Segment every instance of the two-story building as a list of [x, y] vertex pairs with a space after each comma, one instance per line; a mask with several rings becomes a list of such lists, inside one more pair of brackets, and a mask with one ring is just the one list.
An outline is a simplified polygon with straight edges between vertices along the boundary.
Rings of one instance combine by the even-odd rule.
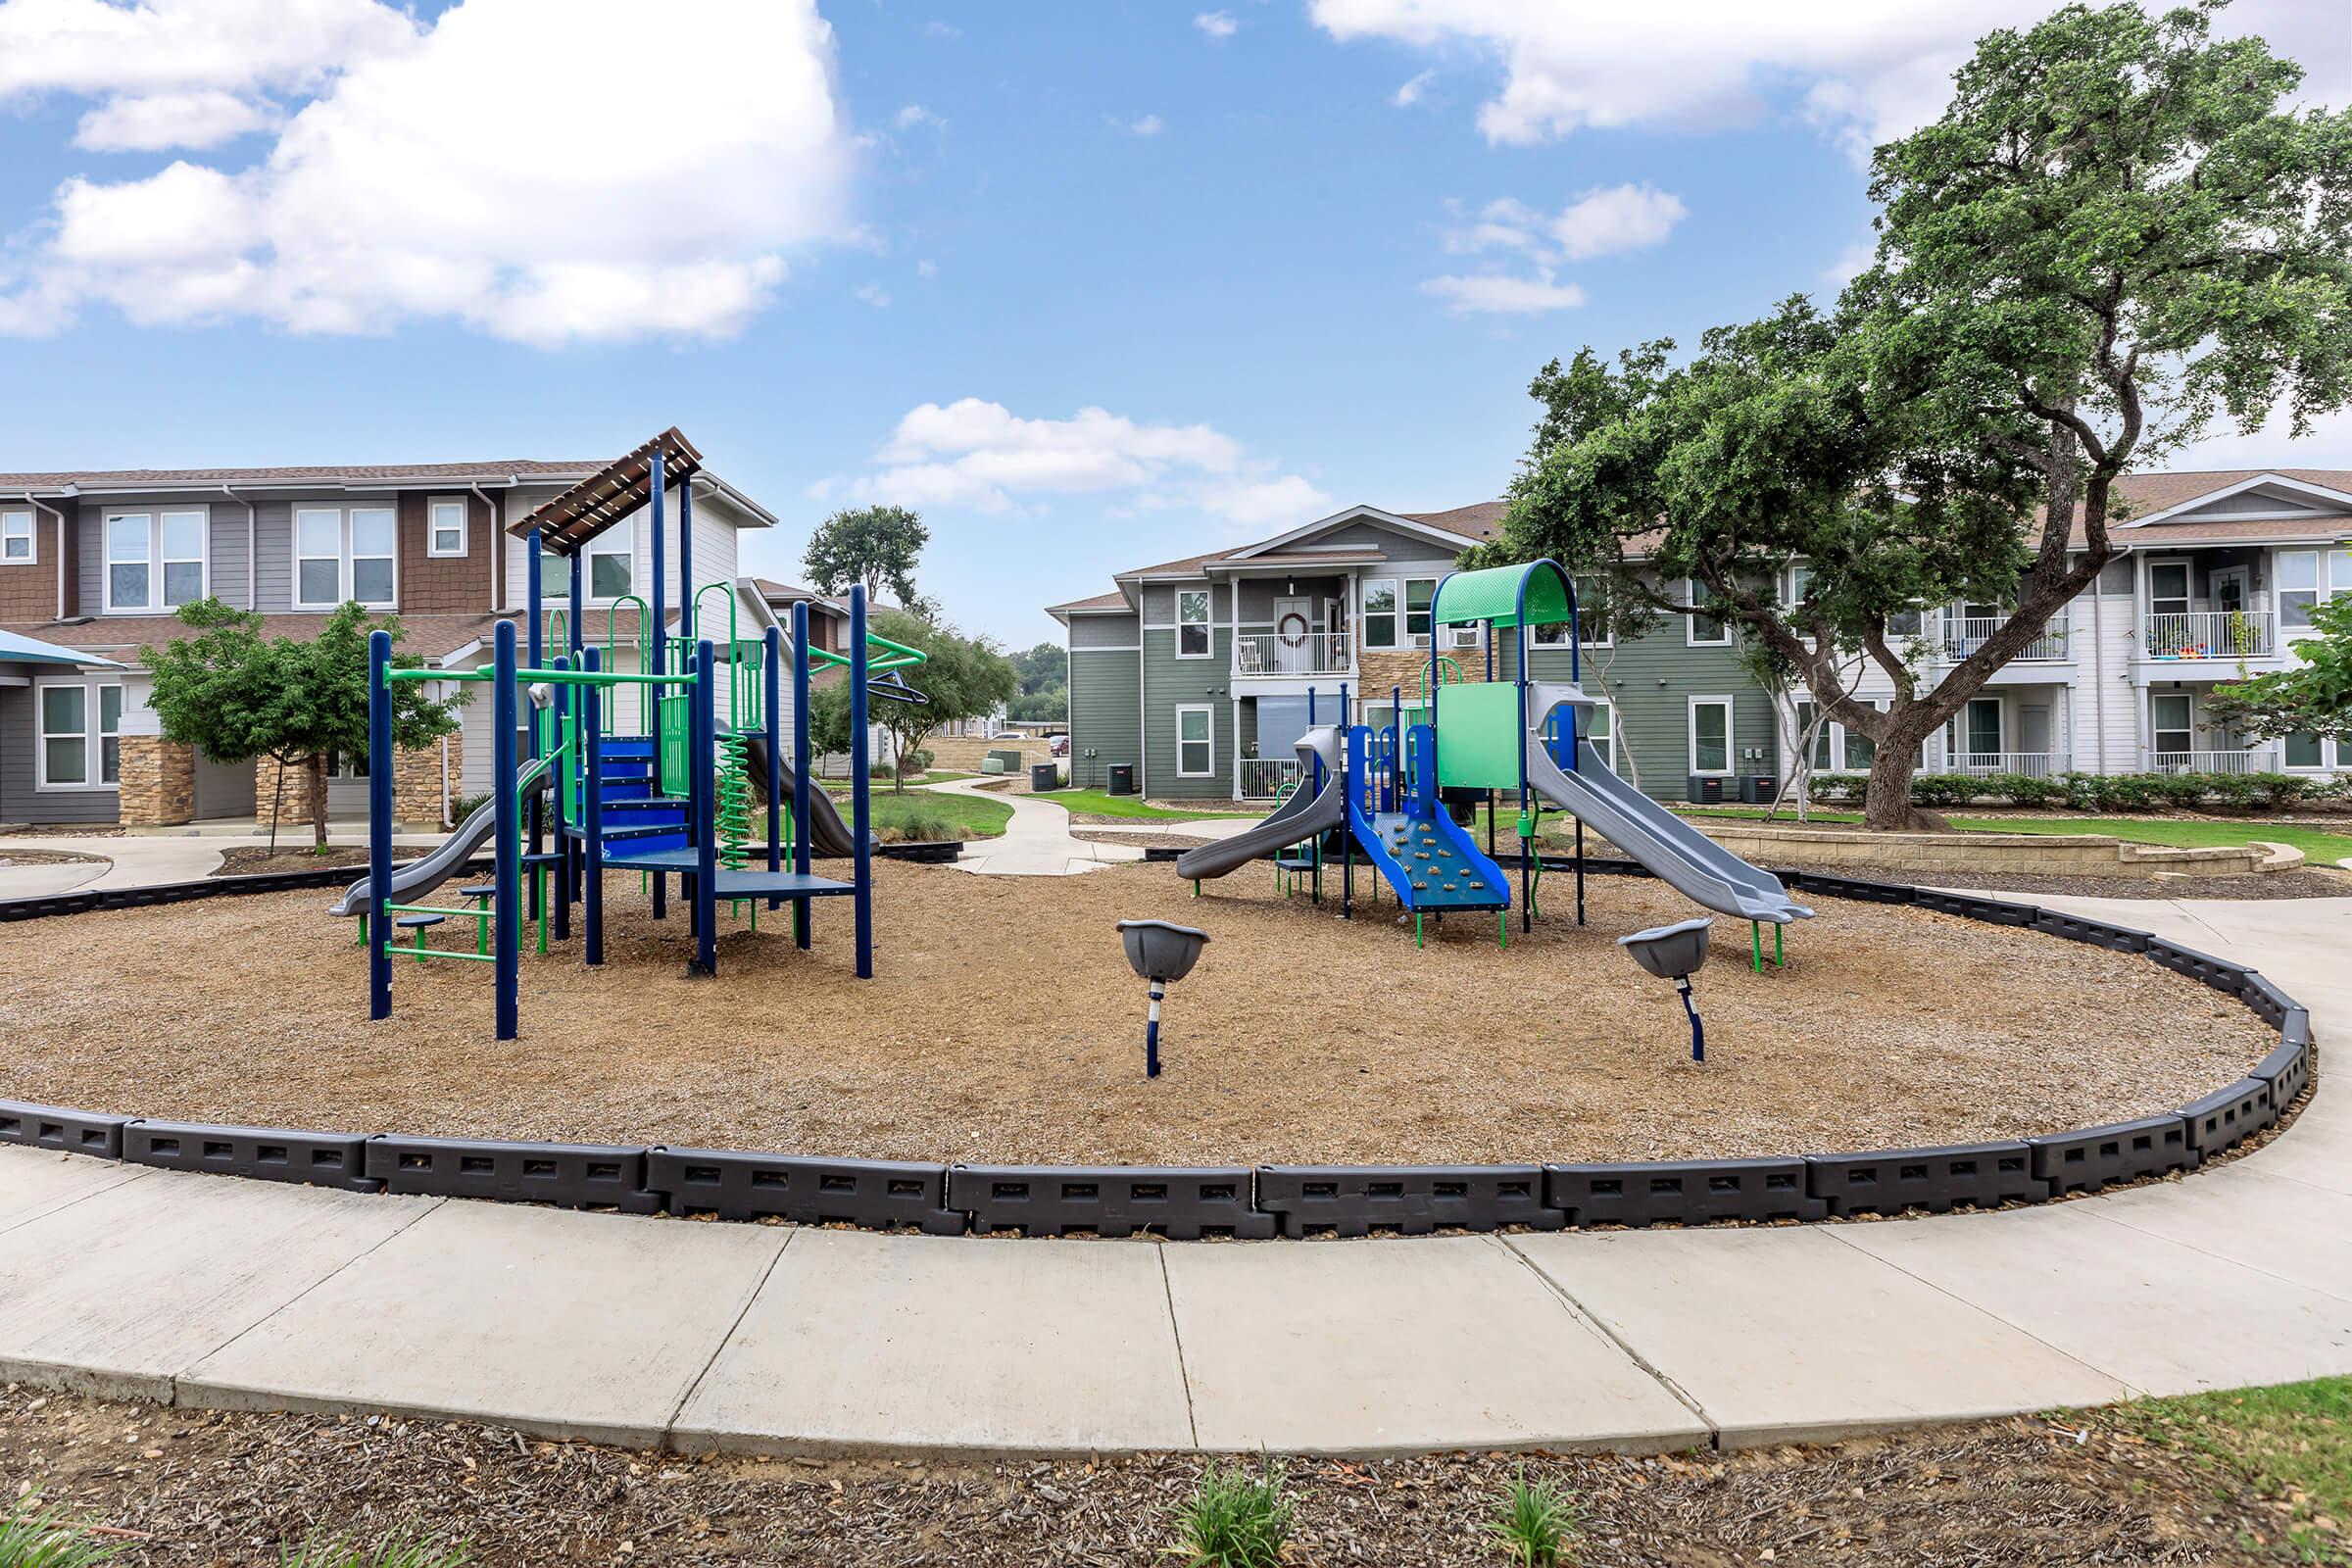
[[[1431, 662], [1430, 599], [1461, 549], [1494, 536], [1504, 508], [1496, 501], [1427, 514], [1358, 506], [1253, 544], [1116, 573], [1113, 592], [1049, 608], [1067, 630], [1071, 674], [1071, 775], [1077, 785], [1106, 784], [1113, 766], [1132, 768], [1137, 790], [1160, 798], [1267, 799], [1296, 769], [1291, 743], [1310, 719], [1332, 721], [1345, 687], [1351, 721], [1386, 721], [1393, 689], [1413, 707]], [[2252, 746], [2205, 717], [2214, 685], [2285, 665], [2317, 601], [2352, 591], [2352, 470], [2290, 469], [2137, 475], [2118, 485], [2129, 516], [2113, 530], [2123, 554], [1925, 748], [1924, 766], [1941, 773], [2280, 770], [2327, 775], [2352, 762], [2316, 737]], [[1776, 776], [1812, 717], [1801, 692], [1767, 692], [1750, 676], [1732, 629], [1700, 617], [1671, 615], [1631, 638], [1588, 622], [1578, 660], [1588, 690], [1608, 700], [1596, 745], [1651, 795], [1680, 799], [1691, 777]], [[1930, 684], [2006, 618], [2006, 606], [1958, 604], [1925, 608], [1895, 628]], [[1487, 649], [1474, 629], [1449, 628], [1436, 652], [1472, 680], [1513, 669], [1513, 648]], [[1871, 744], [1833, 723], [1816, 732], [1814, 764], [1825, 771], [1867, 769]], [[1535, 633], [1530, 661], [1544, 679], [1567, 679], [1572, 662], [1564, 626]], [[1856, 694], [1883, 704], [1892, 691], [1885, 672], [1858, 661]], [[1803, 567], [1791, 566], [1777, 591], [1801, 597]], [[1688, 582], [1666, 585], [1684, 603], [1694, 602]]]
[[[188, 634], [177, 609], [207, 596], [263, 615], [266, 635], [307, 638], [345, 601], [401, 616], [404, 653], [454, 670], [483, 662], [494, 622], [527, 606], [527, 550], [508, 527], [605, 464], [511, 461], [490, 463], [0, 474], [0, 630], [89, 657], [82, 665], [0, 666], [0, 822], [158, 825], [266, 816], [277, 792], [273, 765], [220, 765], [161, 738], [138, 650]], [[643, 512], [598, 537], [586, 563], [588, 641], [621, 650], [620, 667], [633, 666], [638, 609], [651, 592], [652, 530]], [[695, 584], [721, 584], [743, 600], [751, 636], [763, 626], [768, 605], [738, 573], [740, 530], [773, 526], [773, 514], [707, 469], [693, 476], [691, 560]], [[445, 818], [452, 803], [490, 789], [489, 704], [466, 708], [462, 731], [400, 764], [401, 816], [413, 822]], [[330, 760], [329, 814], [365, 813], [365, 759]], [[664, 516], [674, 622], [680, 510], [673, 504]], [[300, 781], [286, 781], [282, 820], [306, 820]], [[551, 604], [567, 604], [563, 584], [550, 583]]]

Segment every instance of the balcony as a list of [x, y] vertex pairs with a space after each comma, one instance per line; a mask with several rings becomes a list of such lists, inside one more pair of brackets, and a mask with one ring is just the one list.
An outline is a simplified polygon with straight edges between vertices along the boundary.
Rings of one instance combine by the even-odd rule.
[[2164, 661], [2230, 660], [2267, 657], [2276, 651], [2275, 614], [2269, 611], [2160, 612], [2147, 616], [2144, 629], [2144, 657]]
[[1272, 800], [1300, 778], [1300, 764], [1297, 759], [1246, 758], [1240, 760], [1239, 795], [1246, 800]]
[[2238, 774], [2277, 771], [2280, 764], [2279, 756], [2274, 748], [2256, 747], [2231, 750], [2156, 750], [2149, 753], [2149, 770], [2161, 773], [2198, 772]]
[[2001, 775], [2053, 776], [2064, 769], [2064, 759], [2053, 753], [1954, 752], [1941, 761], [1922, 768], [1922, 773], [1982, 778]]
[[[1942, 658], [1955, 663], [1972, 656], [2008, 620], [2009, 616], [1950, 616], [1942, 621], [1941, 648]], [[2065, 612], [2053, 615], [2042, 632], [2015, 656], [2011, 662], [2063, 661], [2071, 657], [2068, 640], [2069, 626]]]
[[1239, 634], [1233, 639], [1234, 655], [1233, 673], [1238, 677], [1278, 677], [1346, 675], [1353, 672], [1351, 636], [1347, 632], [1306, 632], [1289, 634], [1271, 633]]

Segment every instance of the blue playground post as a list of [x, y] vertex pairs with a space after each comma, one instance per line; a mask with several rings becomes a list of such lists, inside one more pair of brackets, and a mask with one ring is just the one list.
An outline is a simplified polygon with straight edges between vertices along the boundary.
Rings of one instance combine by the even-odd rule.
[[386, 676], [392, 643], [388, 630], [371, 631], [368, 643], [369, 710], [369, 903], [361, 916], [369, 951], [369, 1019], [387, 1019], [391, 1009], [391, 958], [385, 948], [390, 928], [385, 905], [389, 900], [392, 859], [393, 793], [392, 699]]
[[681, 637], [691, 642], [697, 638], [697, 612], [693, 581], [691, 532], [692, 526], [691, 480], [690, 476], [679, 488], [678, 506], [679, 525], [679, 581]]
[[[582, 728], [584, 784], [585, 878], [584, 894], [585, 951], [584, 961], [591, 966], [601, 965], [604, 959], [603, 896], [603, 816], [601, 728], [602, 690], [592, 683], [580, 689], [585, 718]], [[601, 662], [599, 651], [587, 648], [583, 655], [585, 671], [598, 673]]]
[[694, 806], [690, 816], [694, 824], [697, 863], [694, 896], [697, 953], [694, 971], [706, 976], [715, 975], [716, 847], [713, 761], [715, 747], [715, 670], [713, 646], [707, 638], [695, 644], [695, 681], [692, 687], [689, 751]]
[[[528, 535], [527, 567], [528, 631], [527, 632], [527, 668], [544, 669], [543, 542], [541, 531], [534, 527]], [[536, 856], [543, 848], [542, 830], [543, 820], [539, 799], [535, 794], [530, 806], [528, 823], [531, 853]], [[546, 919], [543, 879], [535, 866], [531, 882], [531, 917], [542, 922]], [[534, 717], [528, 724], [530, 756], [535, 760], [542, 754], [539, 727]]]
[[[585, 550], [575, 547], [569, 556], [569, 610], [567, 629], [573, 667], [584, 670], [590, 668], [585, 660]], [[566, 884], [568, 897], [577, 901], [583, 894], [584, 855], [567, 840]], [[583, 711], [589, 703], [583, 692], [573, 711]], [[583, 760], [574, 758], [575, 765]]]
[[870, 762], [867, 726], [867, 606], [862, 583], [850, 590], [851, 629], [851, 662], [850, 690], [853, 766], [856, 971], [859, 979], [870, 979], [873, 975], [870, 825]]
[[[572, 838], [569, 833], [571, 770], [579, 763], [576, 754], [564, 758], [562, 770], [550, 778], [556, 843], [562, 858], [554, 867], [555, 924], [554, 936], [558, 942], [570, 940], [571, 869]], [[570, 683], [558, 681], [550, 710], [556, 716], [559, 748], [563, 745], [564, 718], [571, 712], [579, 689]], [[567, 657], [559, 654], [552, 667], [561, 671], [573, 667]], [[543, 864], [533, 867], [534, 884], [544, 881], [550, 868]], [[540, 917], [544, 921], [546, 914], [543, 906]]]
[[[652, 530], [651, 551], [652, 590], [648, 612], [655, 622], [643, 640], [651, 646], [654, 662], [647, 674], [666, 675], [667, 648], [662, 529], [664, 481], [664, 457], [658, 442], [649, 460], [649, 491]], [[647, 734], [654, 737], [653, 795], [672, 794], [661, 775], [660, 714], [669, 689], [659, 685], [643, 685], [639, 701], [640, 715], [651, 714], [651, 721], [644, 725]], [[667, 875], [658, 869], [652, 875], [652, 915], [657, 921], [666, 918]]]
[[[794, 835], [794, 872], [806, 878], [811, 871], [809, 837], [810, 784], [810, 681], [808, 604], [803, 602], [793, 605], [795, 794], [793, 809]], [[805, 897], [795, 901], [793, 920], [796, 946], [806, 951], [810, 946], [810, 901]]]
[[[1349, 818], [1344, 814], [1342, 818], [1341, 833], [1343, 852], [1343, 918], [1351, 918], [1353, 836], [1348, 825]], [[1343, 736], [1348, 733], [1350, 717], [1348, 688], [1344, 681], [1340, 688], [1340, 715]], [[1344, 792], [1358, 790], [1361, 781], [1350, 770], [1343, 777]]]
[[[1532, 817], [1536, 810], [1525, 755], [1531, 674], [1526, 620], [1527, 584], [1532, 573], [1523, 573], [1518, 583], [1518, 612], [1514, 630], [1517, 666], [1516, 703], [1519, 749], [1518, 804], [1522, 817]], [[1532, 884], [1534, 858], [1539, 853], [1539, 840], [1531, 833], [1522, 837], [1520, 863], [1521, 881], [1520, 900], [1523, 935], [1532, 931], [1533, 905]], [[1574, 666], [1573, 587], [1569, 592], [1571, 607], [1572, 671]], [[1493, 623], [1488, 624], [1489, 661], [1492, 665]], [[1490, 803], [1490, 858], [1493, 855], [1493, 807]], [[1573, 730], [1574, 709], [1570, 708], [1569, 722]]]
[[[771, 623], [766, 629], [763, 641], [763, 694], [767, 765], [764, 783], [766, 807], [767, 868], [771, 874], [781, 871], [781, 808], [780, 792], [781, 770], [781, 721], [780, 712], [781, 675], [779, 667], [781, 630]], [[780, 907], [781, 899], [771, 896], [767, 906], [772, 912]]]
[[502, 1041], [516, 1039], [520, 905], [520, 877], [514, 742], [516, 700], [515, 627], [510, 618], [496, 623], [494, 638], [494, 840], [496, 858], [494, 929], [496, 1038]]

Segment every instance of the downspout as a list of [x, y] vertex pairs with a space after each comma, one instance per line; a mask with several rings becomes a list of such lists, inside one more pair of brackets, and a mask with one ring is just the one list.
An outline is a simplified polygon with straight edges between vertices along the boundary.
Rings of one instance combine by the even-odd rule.
[[56, 618], [61, 622], [68, 617], [65, 536], [66, 518], [62, 511], [48, 506], [36, 498], [29, 489], [24, 492], [24, 500], [37, 511], [47, 513], [57, 520], [57, 608]]
[[489, 567], [491, 593], [489, 603], [490, 612], [494, 614], [498, 612], [500, 601], [499, 543], [503, 533], [503, 512], [481, 489], [477, 481], [469, 481], [466, 487], [469, 494], [483, 501], [490, 522], [486, 553]]
[[[234, 502], [245, 507], [248, 514], [247, 564], [248, 589], [247, 598], [248, 612], [258, 612], [258, 509], [256, 503], [236, 495], [232, 487], [224, 483], [220, 487], [224, 495]], [[209, 558], [209, 537], [207, 543]]]

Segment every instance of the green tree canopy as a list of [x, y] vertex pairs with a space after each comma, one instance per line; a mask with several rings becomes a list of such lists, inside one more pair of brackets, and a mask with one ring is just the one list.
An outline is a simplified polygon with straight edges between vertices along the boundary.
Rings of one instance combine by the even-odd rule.
[[2313, 606], [2311, 615], [2314, 635], [2290, 642], [2298, 666], [2217, 688], [2207, 706], [2212, 720], [2236, 726], [2259, 740], [2295, 736], [2332, 737], [2340, 749], [2352, 747], [2352, 596], [2340, 595]]
[[826, 594], [844, 594], [854, 585], [863, 585], [871, 602], [887, 588], [899, 604], [915, 611], [923, 605], [914, 585], [914, 573], [929, 533], [916, 512], [893, 506], [875, 506], [833, 513], [812, 532], [803, 563], [813, 587]]
[[[152, 706], [167, 740], [194, 747], [215, 761], [233, 764], [270, 757], [284, 769], [303, 769], [317, 847], [326, 844], [325, 775], [327, 756], [334, 751], [365, 759], [368, 744], [368, 638], [379, 626], [391, 632], [396, 648], [403, 634], [396, 617], [371, 618], [359, 605], [347, 603], [331, 613], [316, 640], [265, 639], [263, 618], [209, 598], [182, 608], [180, 617], [197, 634], [140, 652], [153, 676]], [[458, 727], [457, 703], [432, 700], [416, 681], [392, 686], [394, 743], [401, 750], [420, 748]], [[420, 660], [395, 654], [396, 665], [415, 668]]]
[[[1828, 312], [1793, 298], [1758, 321], [1713, 329], [1686, 362], [1666, 339], [1607, 359], [1589, 349], [1542, 370], [1530, 390], [1545, 407], [1498, 541], [1475, 553], [1475, 564], [1549, 554], [1659, 611], [1693, 614], [1679, 580], [1792, 670], [1829, 714], [1877, 744], [1867, 812], [1874, 827], [1913, 826], [1908, 788], [1920, 747], [2113, 558], [2114, 481], [2224, 420], [2249, 430], [2282, 407], [2293, 429], [2352, 399], [2352, 113], [2282, 109], [2302, 74], [2256, 39], [2210, 40], [2210, 1], [2156, 18], [2134, 5], [2064, 8], [2034, 27], [1991, 32], [1956, 75], [1954, 98], [1936, 122], [1876, 151], [1872, 195], [1884, 204], [1876, 261]], [[1931, 685], [1908, 641], [1918, 610], [1962, 598], [2004, 606], [2005, 620]], [[1894, 688], [1886, 710], [1862, 703], [1839, 671], [1843, 655], [1864, 655]], [[1785, 569], [1802, 564], [1804, 585], [1789, 604], [1776, 590]], [[2074, 525], [2040, 528], [2037, 508]]]
[[[916, 750], [932, 730], [950, 721], [983, 717], [1011, 700], [1019, 684], [1013, 663], [987, 639], [966, 639], [953, 629], [906, 612], [885, 611], [872, 616], [868, 625], [875, 634], [924, 651], [926, 662], [902, 670], [906, 683], [927, 697], [922, 705], [872, 698], [868, 704], [869, 720], [888, 732], [900, 757]], [[848, 683], [837, 678], [815, 694], [810, 708], [811, 747], [817, 753], [835, 755], [848, 751], [851, 741]]]
[[1060, 722], [1068, 720], [1068, 653], [1062, 645], [1048, 641], [1008, 656], [1018, 678], [1018, 690], [1007, 706], [1007, 717], [1019, 722]]

